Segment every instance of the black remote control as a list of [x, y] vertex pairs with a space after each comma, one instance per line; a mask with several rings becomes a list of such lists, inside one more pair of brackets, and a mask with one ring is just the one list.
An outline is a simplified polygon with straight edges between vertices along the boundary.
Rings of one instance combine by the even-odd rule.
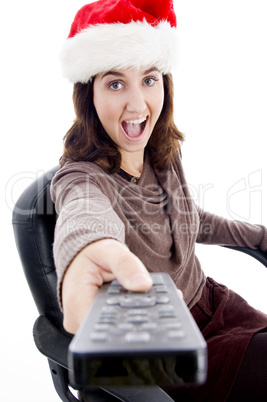
[[85, 320], [69, 346], [69, 364], [71, 384], [77, 389], [91, 386], [136, 385], [153, 385], [177, 387], [187, 384], [200, 384], [205, 382], [207, 369], [207, 352], [206, 343], [191, 314], [185, 303], [179, 295], [176, 287], [170, 276], [165, 273], [152, 273], [153, 287], [147, 292], [131, 292], [124, 289], [116, 280], [101, 287]]

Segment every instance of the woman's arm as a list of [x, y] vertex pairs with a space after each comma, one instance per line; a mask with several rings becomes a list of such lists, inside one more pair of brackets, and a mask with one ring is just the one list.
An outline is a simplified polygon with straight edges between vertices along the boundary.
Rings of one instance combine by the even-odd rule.
[[200, 220], [199, 231], [196, 242], [206, 244], [229, 245], [244, 247], [248, 247], [256, 249], [258, 248], [267, 253], [267, 228], [261, 225], [255, 225], [245, 222], [227, 219], [205, 211], [197, 207], [198, 214]]
[[71, 333], [75, 334], [85, 317], [101, 285], [116, 278], [126, 289], [133, 291], [144, 291], [149, 289], [152, 285], [151, 277], [142, 263], [127, 247], [118, 241], [113, 239], [103, 239], [90, 244], [80, 251], [69, 266], [65, 273], [62, 284], [62, 300], [64, 319], [63, 325], [66, 330]]
[[[54, 178], [51, 187], [51, 197], [55, 204], [56, 211], [58, 215], [54, 237], [53, 252], [58, 282], [58, 298], [62, 309], [62, 282], [68, 268], [75, 266], [82, 260], [83, 266], [87, 266], [84, 261], [88, 262], [88, 255], [89, 245], [93, 245], [103, 239], [112, 239], [122, 247], [125, 242], [125, 232], [123, 223], [114, 211], [113, 206], [110, 201], [102, 192], [97, 183], [102, 180], [104, 173], [90, 172], [95, 167], [87, 164], [78, 162], [66, 165], [60, 169]], [[102, 246], [101, 253], [106, 252]], [[83, 269], [78, 267], [77, 272]], [[79, 287], [76, 282], [74, 286]]]

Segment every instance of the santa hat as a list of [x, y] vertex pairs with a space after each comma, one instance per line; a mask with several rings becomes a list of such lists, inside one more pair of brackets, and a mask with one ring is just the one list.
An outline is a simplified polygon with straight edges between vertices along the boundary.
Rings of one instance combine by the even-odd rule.
[[70, 33], [61, 52], [61, 59], [64, 76], [74, 83], [78, 82], [87, 83], [95, 74], [115, 69], [149, 67], [156, 67], [162, 74], [170, 73], [175, 62], [177, 50], [176, 43], [176, 17], [174, 12], [172, 0], [100, 0], [84, 6], [77, 13], [71, 27]]

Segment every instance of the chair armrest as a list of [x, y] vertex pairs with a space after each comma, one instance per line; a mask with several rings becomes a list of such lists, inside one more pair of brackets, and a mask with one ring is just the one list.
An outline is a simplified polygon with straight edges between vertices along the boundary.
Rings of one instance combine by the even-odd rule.
[[[65, 373], [59, 367], [68, 369], [68, 363], [67, 359], [68, 353], [68, 348], [73, 336], [65, 334], [58, 329], [44, 316], [39, 316], [34, 325], [33, 332], [35, 343], [39, 351], [50, 360], [53, 360], [49, 364], [52, 372], [56, 370], [58, 379], [57, 381], [53, 378], [54, 383], [57, 390], [63, 401], [76, 401], [78, 400], [69, 393], [66, 385], [68, 380]], [[132, 401], [145, 402], [149, 400], [152, 400], [156, 402], [169, 402], [173, 401], [162, 389], [156, 386], [146, 387], [137, 387], [130, 389], [126, 387], [119, 387], [101, 387], [102, 390], [116, 398], [129, 402]], [[96, 396], [90, 395], [92, 402], [102, 401], [101, 396], [95, 395]], [[57, 364], [54, 370], [53, 362]]]
[[223, 247], [239, 251], [249, 255], [257, 260], [261, 263], [266, 267], [267, 267], [267, 253], [266, 253], [259, 249], [252, 249], [247, 247], [231, 246], [223, 246]]
[[48, 362], [49, 364], [54, 386], [60, 398], [64, 402], [78, 402], [79, 400], [71, 393], [69, 388], [67, 356], [69, 344], [72, 338], [71, 336], [64, 333], [55, 327], [47, 317], [41, 315], [35, 322], [33, 330], [34, 341], [39, 351], [48, 358]]
[[68, 348], [70, 343], [73, 337], [62, 332], [58, 329], [44, 316], [39, 316], [34, 325], [33, 330], [33, 335], [36, 346], [40, 352], [50, 359], [54, 361], [67, 369], [68, 367]]

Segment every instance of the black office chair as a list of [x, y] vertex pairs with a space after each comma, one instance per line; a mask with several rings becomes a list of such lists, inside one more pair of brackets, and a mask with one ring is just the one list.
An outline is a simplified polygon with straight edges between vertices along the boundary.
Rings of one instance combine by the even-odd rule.
[[[32, 183], [22, 194], [15, 205], [12, 223], [17, 247], [28, 283], [40, 315], [34, 324], [33, 333], [36, 346], [48, 359], [49, 364], [55, 388], [62, 401], [67, 402], [79, 401], [69, 389], [67, 353], [69, 344], [72, 338], [64, 329], [62, 323], [62, 315], [57, 301], [56, 286], [57, 281], [52, 252], [52, 245], [54, 237], [54, 230], [57, 217], [50, 195], [50, 183], [58, 167], [55, 167]], [[140, 389], [136, 388], [130, 391], [122, 388], [93, 389], [90, 395], [92, 402], [100, 402], [113, 400], [146, 402], [148, 401], [161, 402], [173, 400], [160, 388], [155, 386]], [[267, 267], [267, 255], [261, 251], [238, 247], [228, 247], [248, 254], [255, 258]]]

